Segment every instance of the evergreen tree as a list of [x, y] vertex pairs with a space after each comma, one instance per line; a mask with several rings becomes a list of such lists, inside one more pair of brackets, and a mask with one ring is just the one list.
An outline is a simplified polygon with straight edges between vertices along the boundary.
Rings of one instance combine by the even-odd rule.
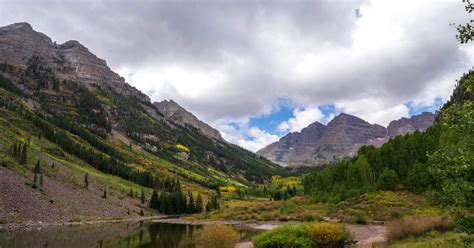
[[191, 214], [191, 213], [195, 213], [196, 211], [196, 209], [193, 195], [191, 191], [189, 191], [188, 194], [188, 210], [187, 212]]
[[140, 196], [141, 200], [141, 203], [144, 204], [145, 204], [145, 194], [143, 188], [141, 192], [141, 198]]
[[160, 209], [160, 213], [161, 211], [160, 206], [160, 202], [158, 196], [157, 190], [155, 190], [157, 189], [153, 190], [152, 197], [151, 195], [149, 206], [151, 207], [149, 208], [156, 209]]
[[216, 191], [217, 197], [220, 198], [221, 198], [221, 193], [220, 186], [217, 186]]
[[89, 184], [89, 180], [88, 173], [86, 173], [84, 177], [84, 184], [85, 188], [87, 188], [88, 190]]
[[220, 209], [220, 204], [218, 200], [217, 196], [214, 196], [214, 200], [213, 205], [214, 205], [214, 209]]
[[395, 171], [391, 169], [385, 168], [382, 172], [378, 179], [378, 188], [382, 190], [392, 190], [396, 188], [400, 182], [398, 177]]
[[40, 165], [40, 161], [38, 159], [37, 162], [34, 168], [34, 179], [33, 188], [38, 188], [38, 175], [41, 171]]
[[144, 216], [144, 212], [143, 209], [140, 209], [140, 216]]
[[204, 209], [203, 208], [203, 199], [201, 193], [199, 192], [197, 196], [196, 204], [195, 208], [196, 206], [196, 212], [198, 213], [202, 213]]
[[102, 198], [106, 199], [107, 197], [107, 191], [105, 187], [104, 189]]
[[295, 184], [293, 184], [293, 196], [296, 196], [297, 194], [297, 190]]
[[166, 197], [164, 192], [161, 192], [159, 199], [159, 212], [164, 213], [165, 213], [167, 209], [167, 205], [168, 205], [166, 201]]
[[20, 163], [22, 164], [26, 164], [27, 162], [27, 145], [25, 142], [22, 147], [22, 149], [20, 159]]

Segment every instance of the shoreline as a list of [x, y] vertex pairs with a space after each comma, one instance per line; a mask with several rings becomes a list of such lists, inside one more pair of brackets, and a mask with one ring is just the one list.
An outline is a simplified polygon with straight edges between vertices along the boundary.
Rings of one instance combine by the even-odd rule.
[[269, 230], [275, 227], [290, 223], [300, 223], [298, 222], [266, 221], [246, 220], [242, 221], [232, 220], [190, 220], [182, 218], [178, 216], [160, 215], [155, 216], [126, 218], [120, 219], [108, 219], [100, 220], [102, 219], [84, 221], [64, 222], [32, 222], [12, 223], [0, 224], [0, 231], [12, 231], [25, 230], [39, 228], [74, 226], [85, 225], [94, 225], [129, 222], [140, 222], [145, 221], [155, 223], [182, 224], [187, 225], [204, 225], [215, 224], [239, 226], [243, 226], [260, 230]]
[[[121, 219], [97, 220], [70, 222], [34, 222], [18, 223], [0, 224], [0, 232], [11, 232], [41, 228], [67, 227], [85, 225], [97, 225], [114, 223], [133, 222], [141, 222], [146, 221], [152, 223], [165, 223], [172, 224], [195, 225], [208, 225], [212, 224], [225, 225], [231, 225], [238, 228], [241, 227], [259, 230], [270, 230], [276, 227], [287, 224], [297, 224], [303, 222], [297, 221], [291, 221], [287, 222], [279, 221], [267, 221], [245, 220], [241, 221], [233, 220], [191, 220], [182, 218], [178, 216], [156, 215], [157, 216], [127, 218]], [[342, 223], [351, 233], [354, 239], [360, 247], [369, 247], [373, 244], [383, 244], [387, 242], [387, 231], [385, 225], [361, 225]], [[243, 245], [248, 245], [248, 242]]]

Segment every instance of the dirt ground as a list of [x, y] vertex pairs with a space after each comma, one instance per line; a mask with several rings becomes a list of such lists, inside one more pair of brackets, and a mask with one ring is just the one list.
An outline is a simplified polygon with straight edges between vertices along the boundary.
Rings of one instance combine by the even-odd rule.
[[[93, 219], [110, 218], [130, 217], [127, 210], [130, 209], [131, 216], [138, 215], [141, 207], [138, 199], [132, 199], [119, 192], [108, 189], [108, 196], [106, 199], [102, 198], [103, 187], [92, 180], [89, 185], [88, 189], [80, 185], [77, 185], [66, 179], [69, 169], [57, 163], [54, 163], [59, 172], [54, 176], [44, 176], [42, 189], [33, 189], [32, 184], [33, 173], [29, 173], [26, 177], [20, 175], [6, 168], [0, 167], [0, 223], [31, 222], [63, 222]], [[85, 175], [77, 175], [78, 178], [83, 178]]]

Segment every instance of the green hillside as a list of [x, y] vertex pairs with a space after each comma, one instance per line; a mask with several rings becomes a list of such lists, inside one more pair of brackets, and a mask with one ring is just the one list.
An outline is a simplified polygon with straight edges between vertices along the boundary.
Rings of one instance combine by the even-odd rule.
[[151, 194], [152, 189], [168, 191], [175, 187], [177, 180], [183, 190], [199, 191], [207, 194], [220, 186], [249, 187], [269, 180], [271, 176], [279, 172], [278, 166], [265, 159], [234, 145], [209, 138], [192, 129], [178, 126], [166, 121], [149, 101], [143, 100], [140, 95], [122, 95], [111, 89], [88, 85], [72, 80], [60, 80], [42, 57], [35, 56], [29, 59], [25, 69], [12, 66], [6, 60], [0, 67], [0, 165], [30, 178], [33, 188], [38, 187], [39, 180], [35, 172], [37, 163], [44, 172], [40, 176], [55, 177], [54, 164], [63, 165], [69, 170], [72, 176], [67, 181], [80, 185], [84, 184], [80, 175], [86, 175], [103, 186], [124, 192], [144, 192], [147, 199]]

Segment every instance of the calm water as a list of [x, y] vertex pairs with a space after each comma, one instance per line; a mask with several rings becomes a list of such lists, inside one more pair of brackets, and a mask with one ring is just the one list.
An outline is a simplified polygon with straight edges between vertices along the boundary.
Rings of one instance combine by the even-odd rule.
[[[168, 247], [172, 248], [179, 247], [193, 248], [193, 235], [203, 226], [192, 225], [159, 223], [144, 222], [140, 223], [118, 223], [95, 225], [87, 225], [64, 227], [51, 227], [17, 231], [0, 231], [0, 248], [45, 248], [90, 248], [94, 247], [109, 248], [145, 248]], [[241, 241], [247, 241], [254, 235], [258, 233], [258, 230], [243, 228], [235, 228], [241, 233]]]

